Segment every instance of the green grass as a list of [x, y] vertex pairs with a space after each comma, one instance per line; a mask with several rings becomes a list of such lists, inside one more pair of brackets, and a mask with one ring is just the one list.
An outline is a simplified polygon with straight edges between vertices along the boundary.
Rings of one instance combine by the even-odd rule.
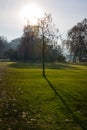
[[81, 65], [59, 64], [47, 64], [46, 67], [46, 75], [45, 79], [42, 75], [41, 65], [40, 64], [18, 63], [0, 63], [0, 78], [0, 91], [1, 95], [0, 104], [0, 130], [10, 130], [8, 129], [15, 130], [86, 130], [87, 128], [87, 66], [85, 65]]

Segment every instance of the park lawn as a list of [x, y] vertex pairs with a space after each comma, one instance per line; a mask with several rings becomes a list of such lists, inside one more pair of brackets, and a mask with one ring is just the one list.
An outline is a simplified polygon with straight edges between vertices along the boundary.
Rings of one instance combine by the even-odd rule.
[[[56, 67], [52, 65], [51, 67], [47, 66], [46, 73], [46, 77], [43, 77], [42, 74], [41, 66], [37, 64], [36, 66], [32, 64], [25, 63], [3, 63], [3, 66], [7, 66], [1, 71], [0, 90], [1, 96], [0, 105], [0, 125], [1, 130], [5, 129], [10, 130], [63, 130], [87, 130], [87, 66], [79, 65], [61, 65], [57, 65], [56, 63]], [[0, 66], [2, 66], [2, 63], [0, 63]]]

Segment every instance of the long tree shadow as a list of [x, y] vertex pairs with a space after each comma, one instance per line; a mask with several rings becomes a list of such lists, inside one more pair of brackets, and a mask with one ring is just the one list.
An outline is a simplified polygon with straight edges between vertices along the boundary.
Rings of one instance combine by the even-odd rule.
[[46, 76], [46, 74], [44, 77], [45, 79], [48, 83], [50, 87], [54, 92], [57, 97], [59, 97], [62, 102], [66, 107], [70, 114], [72, 114], [73, 117], [75, 122], [84, 130], [87, 130], [82, 123], [76, 116], [70, 108], [69, 106], [64, 99], [58, 92], [58, 90], [57, 92], [55, 88]]

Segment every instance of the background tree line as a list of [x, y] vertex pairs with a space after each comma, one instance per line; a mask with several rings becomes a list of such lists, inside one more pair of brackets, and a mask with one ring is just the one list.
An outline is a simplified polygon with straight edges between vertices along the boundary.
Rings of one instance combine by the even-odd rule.
[[[56, 31], [58, 32], [56, 28], [54, 30], [54, 27], [52, 25], [52, 18], [50, 14], [45, 14], [43, 18], [39, 19], [38, 20], [38, 24], [36, 25], [30, 25], [28, 22], [26, 26], [24, 26], [23, 33], [22, 37], [21, 38], [19, 46], [15, 50], [11, 48], [7, 47], [7, 50], [5, 50], [4, 57], [6, 58], [10, 58], [11, 62], [13, 60], [30, 61], [35, 62], [45, 60], [46, 62], [50, 62], [57, 61], [64, 62], [65, 60], [65, 58], [62, 52], [63, 52], [61, 46], [57, 44], [57, 38], [55, 32]], [[9, 46], [8, 42], [6, 40], [6, 46]], [[2, 43], [4, 46], [4, 40], [3, 38]]]
[[[6, 39], [2, 36], [1, 35], [0, 44], [0, 59], [10, 59], [10, 61], [28, 61], [37, 62], [41, 62], [42, 58], [42, 45], [41, 40], [40, 38], [30, 37], [27, 38], [23, 35], [20, 39], [20, 44], [16, 47], [18, 48], [13, 48], [13, 45], [12, 46], [12, 47], [11, 47]], [[52, 45], [47, 45], [46, 43], [46, 51], [45, 49], [46, 56], [45, 58], [46, 62], [50, 62], [55, 61], [64, 62], [65, 60], [65, 56], [63, 54], [63, 50], [61, 46], [59, 45], [54, 48]], [[28, 26], [29, 28], [29, 25]], [[33, 29], [33, 26], [32, 27]]]
[[[16, 49], [9, 47], [9, 44], [6, 39], [2, 36], [0, 36], [0, 59], [6, 58], [10, 58], [11, 62], [13, 60], [29, 61], [36, 62], [38, 61], [39, 63], [42, 59], [42, 55], [44, 55], [45, 61], [48, 62], [52, 62], [56, 61], [63, 62], [65, 61], [64, 51], [61, 46], [61, 45], [58, 44], [58, 37], [59, 39], [58, 29], [55, 28], [52, 23], [52, 18], [50, 14], [44, 14], [46, 15], [42, 18], [38, 20], [38, 24], [36, 25], [30, 25], [28, 22], [26, 26], [24, 26], [22, 38], [21, 36], [20, 40], [21, 38], [20, 43], [17, 47]], [[73, 56], [73, 62], [76, 62], [77, 58], [80, 62], [86, 61], [87, 63], [87, 19], [84, 19], [84, 20], [73, 27], [67, 32], [67, 39], [63, 41], [63, 44], [66, 45], [67, 48], [69, 52], [70, 53], [68, 54]]]

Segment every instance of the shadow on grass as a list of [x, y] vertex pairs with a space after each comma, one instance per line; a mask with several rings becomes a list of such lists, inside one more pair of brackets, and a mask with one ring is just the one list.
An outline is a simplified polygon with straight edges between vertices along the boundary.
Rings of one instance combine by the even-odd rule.
[[10, 64], [7, 66], [14, 68], [19, 68], [24, 69], [27, 68], [25, 69], [37, 68], [41, 68], [41, 63], [37, 63], [25, 62], [14, 62]]
[[[38, 62], [40, 63], [37, 63], [33, 62], [35, 63], [31, 62], [14, 62], [10, 64], [7, 66], [14, 68], [19, 68], [26, 69], [24, 68], [29, 69], [34, 68], [37, 69], [35, 68], [39, 69], [37, 68], [42, 68], [42, 63]], [[78, 67], [71, 64], [72, 65], [65, 63], [46, 63], [45, 66], [47, 69], [80, 69]]]
[[51, 88], [54, 92], [57, 97], [59, 97], [62, 102], [65, 106], [69, 112], [71, 114], [72, 114], [73, 117], [75, 122], [84, 130], [87, 130], [83, 125], [81, 121], [79, 121], [79, 120], [70, 108], [69, 106], [64, 99], [56, 90], [52, 84], [46, 76], [44, 76], [44, 78], [48, 83]]

